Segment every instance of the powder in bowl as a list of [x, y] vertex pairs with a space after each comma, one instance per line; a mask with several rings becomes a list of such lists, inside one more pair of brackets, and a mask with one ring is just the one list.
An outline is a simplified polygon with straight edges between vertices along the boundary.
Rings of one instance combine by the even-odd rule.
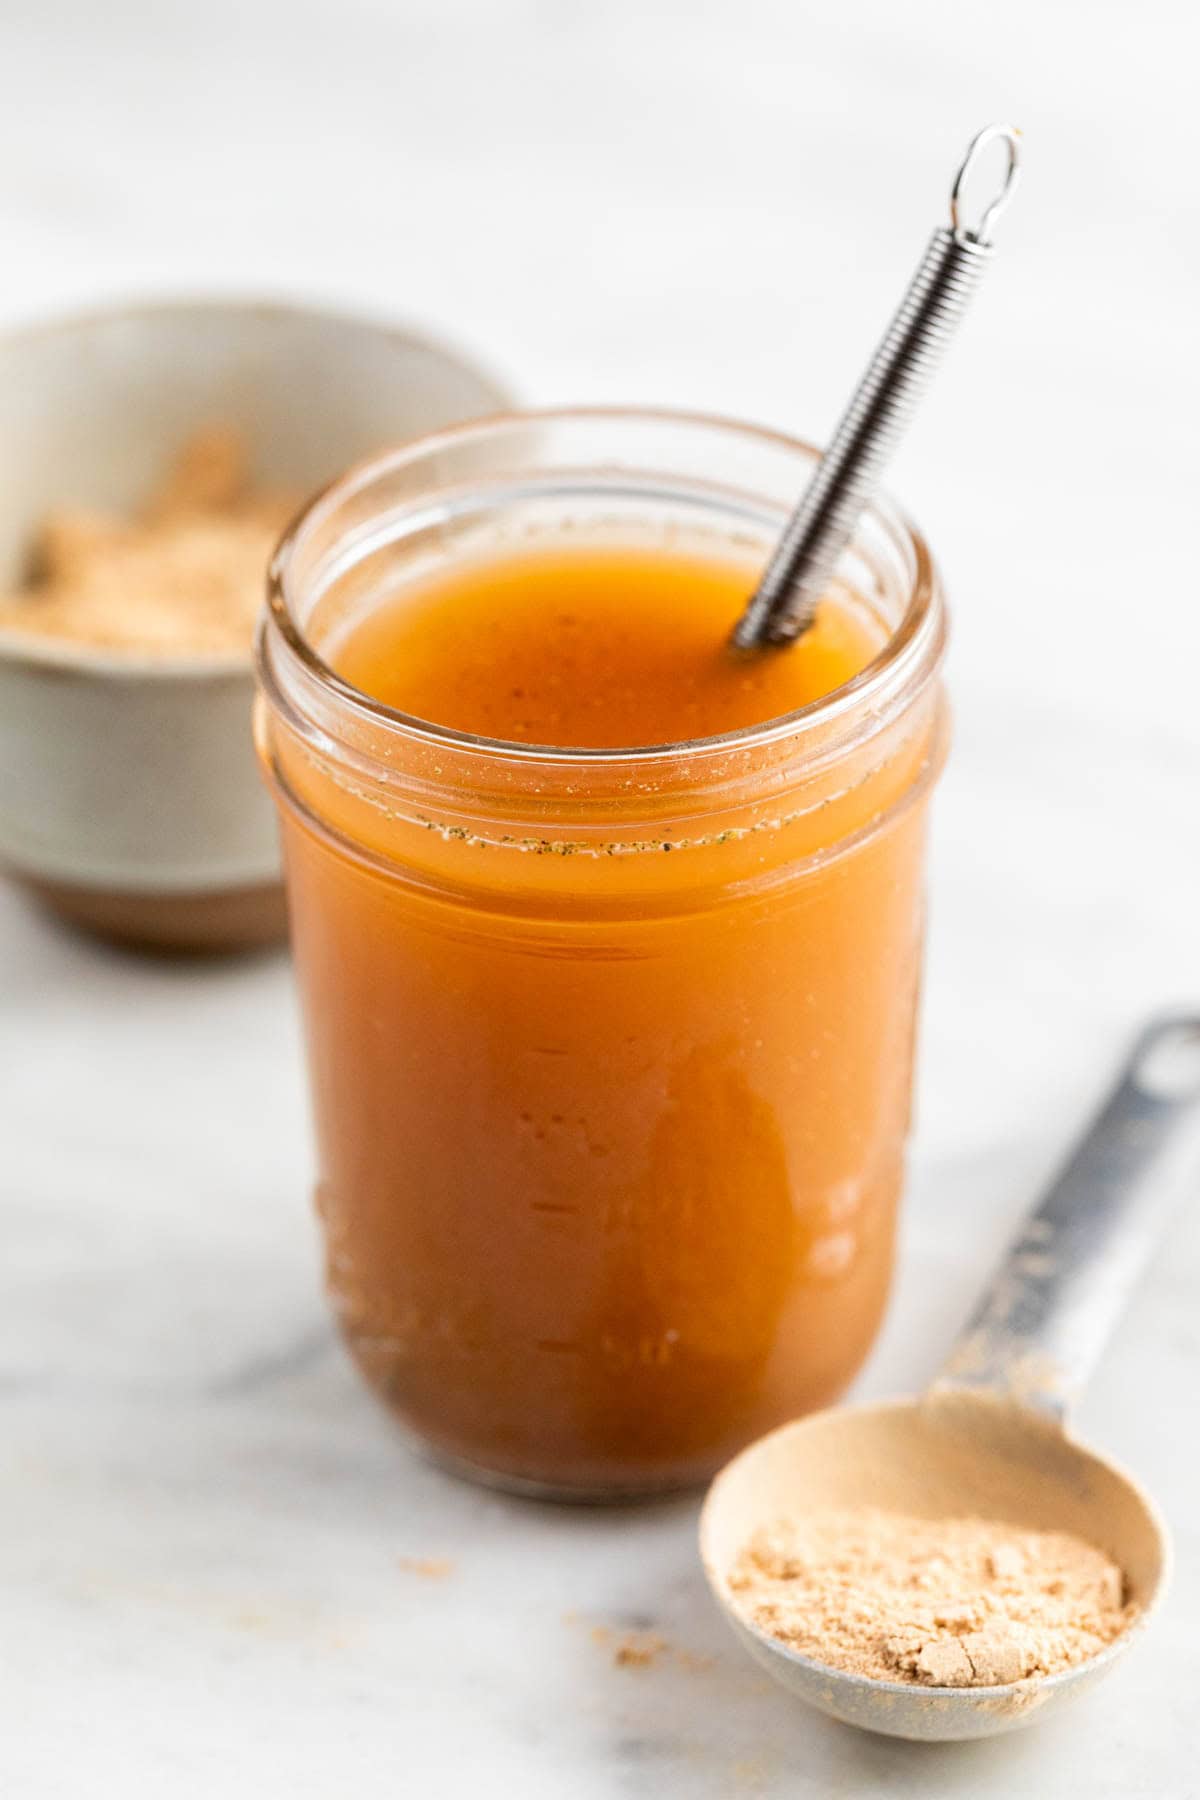
[[213, 426], [187, 440], [156, 492], [138, 514], [129, 518], [72, 507], [53, 512], [43, 520], [33, 545], [31, 579], [18, 593], [0, 598], [0, 630], [112, 650], [165, 655], [249, 652], [255, 620], [261, 605], [269, 556], [295, 505], [295, 497], [254, 490], [249, 481], [245, 446], [236, 432]]

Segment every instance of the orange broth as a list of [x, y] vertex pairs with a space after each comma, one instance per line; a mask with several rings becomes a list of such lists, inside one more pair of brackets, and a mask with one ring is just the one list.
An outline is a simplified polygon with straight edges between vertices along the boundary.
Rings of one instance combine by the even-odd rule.
[[[936, 730], [929, 707], [900, 739], [806, 773], [798, 801], [764, 752], [731, 747], [729, 795], [689, 797], [687, 756], [649, 759], [596, 817], [581, 799], [575, 829], [557, 823], [564, 793], [587, 790], [588, 772], [517, 768], [532, 796], [522, 828], [508, 827], [493, 796], [484, 826], [412, 806], [382, 807], [286, 744], [278, 753], [294, 942], [313, 1069], [331, 1288], [350, 1350], [393, 1410], [448, 1461], [558, 1491], [622, 1493], [700, 1480], [754, 1434], [840, 1394], [873, 1341], [888, 1290], [907, 1127], [920, 954], [923, 803]], [[733, 553], [603, 542], [506, 549], [408, 584], [334, 637], [323, 654], [362, 693], [436, 725], [517, 744], [616, 750], [739, 732], [819, 700], [861, 672], [885, 644], [883, 624], [861, 600], [835, 591], [799, 644], [747, 658], [726, 646], [757, 569]], [[658, 788], [679, 796], [670, 827], [654, 817]], [[540, 831], [527, 818], [551, 791], [555, 800]]]

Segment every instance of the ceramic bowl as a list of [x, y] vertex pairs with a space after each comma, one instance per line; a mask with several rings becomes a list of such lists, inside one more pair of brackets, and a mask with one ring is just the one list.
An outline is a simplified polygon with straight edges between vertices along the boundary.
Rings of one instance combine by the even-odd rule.
[[[229, 424], [246, 438], [256, 484], [307, 493], [371, 450], [511, 403], [503, 388], [453, 349], [390, 325], [289, 304], [204, 300], [118, 307], [0, 334], [0, 586], [20, 585], [33, 532], [46, 512], [65, 505], [136, 509], [192, 430], [205, 423]], [[119, 653], [0, 630], [0, 866], [68, 918], [111, 936], [172, 950], [240, 947], [270, 940], [284, 928], [274, 814], [256, 768], [251, 736], [252, 654], [165, 657]]]

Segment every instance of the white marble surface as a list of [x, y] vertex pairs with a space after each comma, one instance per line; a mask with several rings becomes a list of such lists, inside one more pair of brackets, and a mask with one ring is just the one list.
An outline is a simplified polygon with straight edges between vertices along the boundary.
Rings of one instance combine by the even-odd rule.
[[[822, 434], [939, 209], [947, 167], [976, 122], [1011, 113], [1028, 131], [1029, 175], [989, 291], [903, 458], [896, 482], [938, 545], [956, 602], [957, 751], [940, 799], [920, 1121], [897, 1299], [861, 1391], [904, 1390], [930, 1373], [986, 1268], [1140, 1014], [1162, 1001], [1200, 1000], [1200, 722], [1192, 503], [1199, 295], [1191, 27], [1176, 0], [1010, 0], [1002, 13], [932, 1], [682, 6], [486, 0], [210, 0], [204, 7], [140, 0], [17, 2], [0, 12], [0, 216], [6, 267], [0, 321], [133, 290], [264, 289], [363, 301], [457, 334], [535, 399], [636, 398], [724, 409]], [[763, 1688], [714, 1617], [695, 1568], [692, 1502], [611, 1515], [531, 1507], [470, 1490], [409, 1460], [334, 1348], [320, 1300], [294, 1012], [283, 958], [206, 969], [146, 964], [70, 937], [0, 896], [0, 1790], [18, 1800], [71, 1796], [549, 1796], [1038, 1796], [1196, 1796], [1191, 1634], [1200, 1626], [1199, 1210], [1177, 1219], [1089, 1395], [1081, 1424], [1154, 1486], [1177, 1531], [1180, 1571], [1162, 1622], [1107, 1687], [1043, 1729], [981, 1746], [913, 1747], [855, 1737]], [[617, 1669], [590, 1631], [637, 1621], [710, 1666]], [[453, 1559], [438, 1582], [402, 1570], [403, 1556]]]

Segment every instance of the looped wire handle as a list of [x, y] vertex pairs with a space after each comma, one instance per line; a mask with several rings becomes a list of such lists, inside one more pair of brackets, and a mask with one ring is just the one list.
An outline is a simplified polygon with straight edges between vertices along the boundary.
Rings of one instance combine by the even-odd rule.
[[[981, 280], [993, 252], [989, 233], [1012, 194], [1018, 177], [1018, 135], [1011, 126], [993, 125], [978, 134], [969, 147], [950, 191], [950, 226], [936, 229], [901, 302], [799, 504], [789, 520], [756, 591], [738, 623], [731, 641], [741, 651], [792, 641], [808, 629], [861, 514], [875, 492], [884, 469]], [[999, 139], [1008, 145], [1008, 164], [1002, 185], [985, 209], [974, 232], [963, 227], [961, 213], [963, 189], [985, 146]]]

